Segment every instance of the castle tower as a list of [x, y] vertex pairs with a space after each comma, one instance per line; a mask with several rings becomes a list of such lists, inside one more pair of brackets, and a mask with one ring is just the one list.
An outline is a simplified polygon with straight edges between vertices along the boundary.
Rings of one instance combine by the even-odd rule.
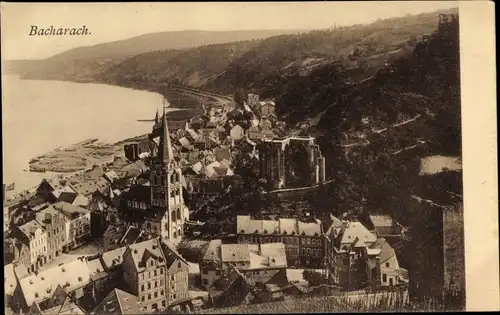
[[181, 241], [184, 230], [184, 222], [186, 218], [185, 212], [187, 211], [184, 204], [181, 181], [182, 175], [180, 165], [174, 158], [171, 143], [167, 121], [165, 108], [164, 108], [159, 139], [157, 154], [152, 158], [150, 179], [151, 195], [151, 206], [157, 209], [162, 216], [160, 220], [160, 233], [162, 237], [167, 238], [173, 243], [177, 244]]

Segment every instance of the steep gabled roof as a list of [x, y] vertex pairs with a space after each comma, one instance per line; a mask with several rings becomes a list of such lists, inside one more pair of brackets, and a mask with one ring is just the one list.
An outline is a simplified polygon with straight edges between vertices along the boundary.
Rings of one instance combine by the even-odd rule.
[[124, 291], [117, 289], [115, 289], [107, 295], [104, 299], [94, 310], [94, 314], [117, 314], [115, 315], [128, 314], [133, 315], [140, 314], [144, 314], [143, 307], [139, 301], [137, 296], [131, 294]]

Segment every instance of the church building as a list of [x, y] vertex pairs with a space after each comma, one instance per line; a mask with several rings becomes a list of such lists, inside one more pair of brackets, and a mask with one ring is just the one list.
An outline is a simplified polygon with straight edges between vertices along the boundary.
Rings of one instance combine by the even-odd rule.
[[184, 224], [189, 218], [189, 211], [184, 203], [182, 191], [182, 173], [179, 161], [174, 157], [167, 122], [165, 107], [161, 121], [157, 114], [152, 132], [149, 136], [150, 144], [150, 170], [149, 181], [145, 183], [132, 185], [128, 191], [124, 192], [120, 212], [122, 220], [131, 225], [170, 240], [171, 244], [178, 244], [182, 239], [184, 232]]

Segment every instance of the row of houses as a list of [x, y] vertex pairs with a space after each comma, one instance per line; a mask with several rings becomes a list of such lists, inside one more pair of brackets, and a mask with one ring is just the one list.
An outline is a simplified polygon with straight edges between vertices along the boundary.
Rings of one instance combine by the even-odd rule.
[[370, 215], [370, 231], [362, 222], [356, 221], [341, 220], [331, 215], [321, 220], [314, 218], [305, 219], [289, 218], [281, 218], [264, 220], [260, 219], [253, 219], [249, 216], [237, 216], [237, 238], [239, 244], [265, 244], [278, 242], [283, 243], [286, 257], [291, 266], [301, 266], [321, 268], [325, 268], [330, 283], [344, 288], [352, 288], [367, 287], [369, 283], [373, 288], [390, 287], [408, 284], [408, 272], [399, 266], [395, 249], [392, 246], [400, 243], [404, 231], [402, 227], [387, 216], [381, 215]]
[[5, 241], [5, 252], [13, 262], [23, 264], [29, 273], [35, 272], [45, 265], [58, 257], [64, 252], [66, 252], [83, 244], [90, 235], [91, 229], [90, 212], [84, 208], [73, 205], [64, 201], [60, 201], [45, 208], [35, 213], [33, 219], [19, 226], [15, 226], [10, 231]]
[[235, 305], [283, 300], [286, 295], [296, 295], [301, 293], [301, 288], [289, 280], [287, 273], [287, 260], [284, 243], [250, 244], [224, 244], [218, 239], [209, 242], [202, 251], [200, 262], [201, 285], [208, 291], [209, 305], [216, 307], [234, 306]]
[[191, 299], [188, 290], [188, 263], [178, 253], [169, 242], [158, 238], [152, 238], [148, 240], [118, 248], [93, 257], [81, 257], [73, 261], [48, 269], [36, 274], [28, 274], [21, 264], [12, 269], [9, 265], [9, 287], [10, 301], [17, 301], [19, 309], [37, 314], [67, 314], [67, 309], [74, 309], [77, 314], [85, 314], [91, 312], [98, 314], [108, 313], [119, 314], [143, 314], [161, 311], [181, 305], [189, 305]]
[[120, 194], [132, 178], [147, 171], [147, 169], [142, 161], [130, 162], [122, 158], [117, 157], [113, 162], [103, 168], [98, 166], [74, 175], [64, 178], [43, 179], [36, 189], [35, 195], [30, 198], [24, 206], [9, 212], [8, 221], [9, 230], [5, 238], [6, 258], [8, 262], [22, 263], [29, 273], [37, 271], [51, 261], [61, 256], [62, 252], [67, 252], [84, 244], [90, 236], [93, 219], [92, 212], [104, 204], [98, 200], [105, 199], [109, 200]]

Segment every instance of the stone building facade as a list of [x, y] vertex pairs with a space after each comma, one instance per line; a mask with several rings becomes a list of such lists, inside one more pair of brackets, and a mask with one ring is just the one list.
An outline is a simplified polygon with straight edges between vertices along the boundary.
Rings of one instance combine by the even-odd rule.
[[288, 187], [298, 187], [315, 185], [321, 182], [325, 181], [325, 159], [322, 155], [319, 146], [315, 143], [315, 139], [311, 137], [290, 137], [282, 139], [263, 139], [257, 147], [259, 154], [259, 171], [260, 177], [266, 179], [270, 189], [278, 189]]

